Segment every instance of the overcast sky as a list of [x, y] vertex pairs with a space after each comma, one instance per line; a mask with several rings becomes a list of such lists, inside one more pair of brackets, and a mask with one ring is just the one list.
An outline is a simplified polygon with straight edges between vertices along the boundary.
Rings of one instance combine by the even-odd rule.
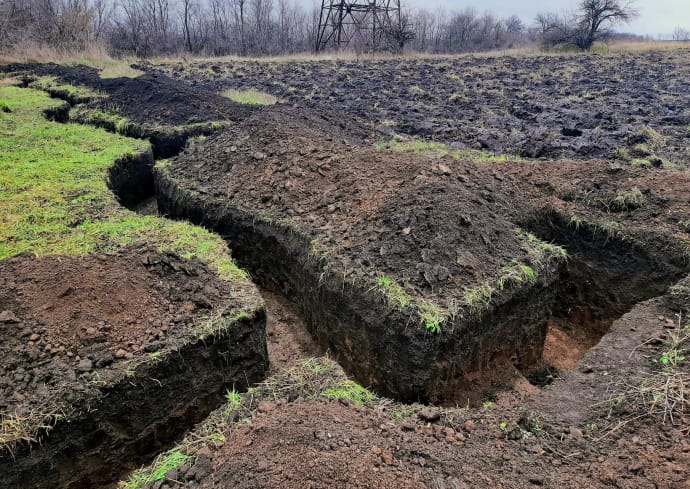
[[[522, 18], [527, 24], [531, 24], [535, 16], [540, 12], [573, 10], [578, 5], [578, 0], [551, 0], [547, 1], [529, 0], [400, 0], [403, 4], [432, 10], [441, 5], [449, 9], [463, 9], [467, 7], [473, 7], [479, 11], [490, 10], [499, 15], [504, 16], [515, 14]], [[653, 36], [669, 34], [678, 26], [690, 29], [690, 0], [638, 0], [636, 4], [641, 16], [629, 26], [622, 26], [618, 30]]]

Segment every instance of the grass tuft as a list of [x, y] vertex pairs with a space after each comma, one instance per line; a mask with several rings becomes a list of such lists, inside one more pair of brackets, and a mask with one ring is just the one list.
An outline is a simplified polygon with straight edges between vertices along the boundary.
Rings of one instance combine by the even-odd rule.
[[267, 93], [255, 90], [244, 90], [228, 89], [220, 93], [221, 95], [238, 103], [249, 105], [260, 105], [258, 106], [274, 105], [279, 100], [272, 95]]

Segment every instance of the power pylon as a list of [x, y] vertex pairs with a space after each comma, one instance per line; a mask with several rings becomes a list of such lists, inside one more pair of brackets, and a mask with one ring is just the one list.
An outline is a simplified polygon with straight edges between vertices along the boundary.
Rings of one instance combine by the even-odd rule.
[[390, 27], [398, 24], [400, 19], [400, 0], [322, 0], [322, 5], [315, 48], [316, 53], [332, 45], [338, 51], [348, 46], [353, 40], [357, 38], [373, 51], [380, 50], [387, 40]]

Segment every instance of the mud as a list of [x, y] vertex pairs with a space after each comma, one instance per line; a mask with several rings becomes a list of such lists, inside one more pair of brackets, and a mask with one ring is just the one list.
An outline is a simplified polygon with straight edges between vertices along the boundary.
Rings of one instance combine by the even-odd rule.
[[[257, 62], [252, 61], [172, 63], [148, 67], [207, 90], [218, 92], [227, 88], [264, 90], [289, 103], [303, 103], [316, 110], [336, 110], [391, 135], [396, 132], [444, 142], [456, 147], [479, 149], [502, 154], [547, 160], [609, 158], [658, 166], [666, 161], [687, 168], [690, 154], [685, 141], [690, 120], [689, 49], [679, 49], [664, 52], [566, 56], [470, 56], [418, 59]], [[659, 140], [650, 128], [663, 136]]]

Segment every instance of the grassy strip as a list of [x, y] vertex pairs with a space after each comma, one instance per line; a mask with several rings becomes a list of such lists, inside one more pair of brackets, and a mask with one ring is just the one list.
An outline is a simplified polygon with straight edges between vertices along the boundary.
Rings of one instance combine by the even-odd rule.
[[520, 162], [525, 160], [516, 155], [502, 155], [469, 149], [453, 149], [442, 143], [419, 140], [409, 140], [401, 141], [397, 138], [393, 138], [388, 141], [380, 141], [375, 144], [375, 148], [380, 151], [407, 152], [417, 154], [430, 154], [441, 157], [449, 156], [456, 160], [468, 161], [474, 163], [503, 162]]
[[81, 256], [98, 251], [113, 251], [123, 245], [152, 243], [161, 251], [175, 251], [185, 258], [200, 258], [206, 260], [225, 280], [245, 280], [246, 276], [230, 259], [227, 247], [221, 238], [199, 227], [151, 216], [142, 217], [120, 206], [106, 184], [108, 170], [119, 158], [130, 158], [149, 149], [149, 144], [78, 124], [61, 124], [45, 120], [41, 112], [57, 104], [42, 92], [12, 87], [0, 88], [0, 103], [10, 111], [0, 111], [0, 151], [3, 155], [0, 168], [0, 259], [28, 252], [38, 256], [57, 255]]
[[244, 90], [228, 89], [220, 93], [220, 95], [242, 104], [251, 105], [273, 105], [279, 100], [272, 95], [267, 93], [255, 90]]
[[40, 90], [59, 96], [59, 98], [72, 100], [76, 102], [80, 102], [107, 97], [102, 93], [87, 87], [61, 83], [57, 79], [57, 77], [49, 77], [42, 77], [31, 83], [30, 87]]

